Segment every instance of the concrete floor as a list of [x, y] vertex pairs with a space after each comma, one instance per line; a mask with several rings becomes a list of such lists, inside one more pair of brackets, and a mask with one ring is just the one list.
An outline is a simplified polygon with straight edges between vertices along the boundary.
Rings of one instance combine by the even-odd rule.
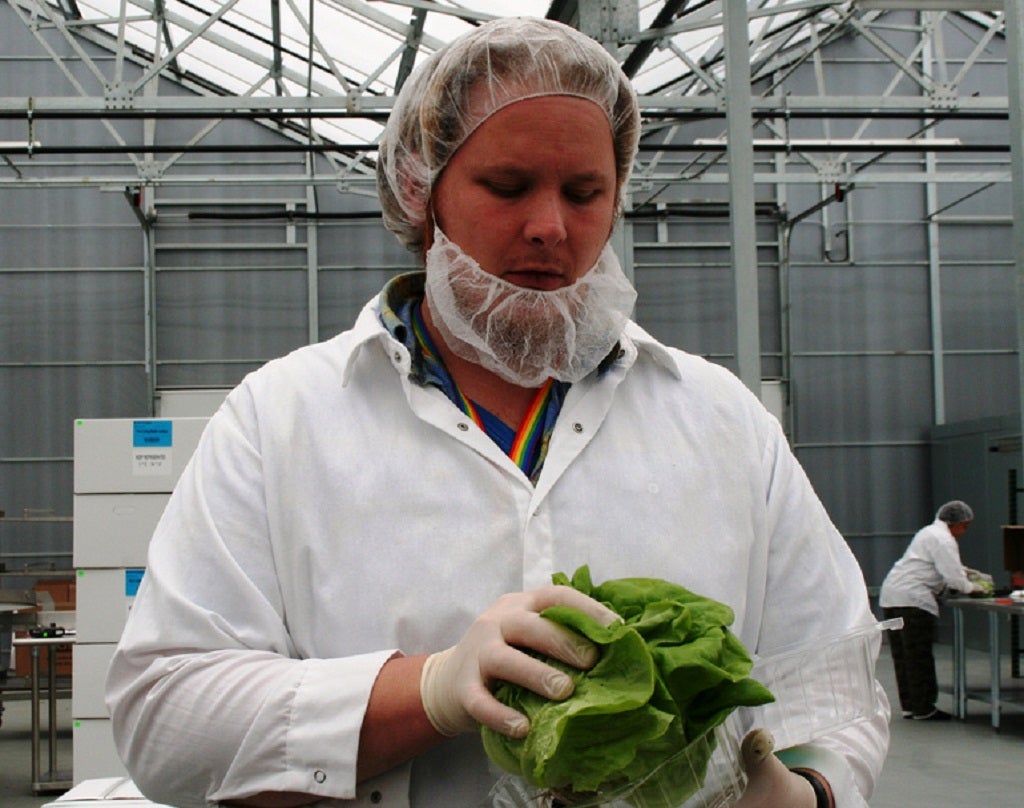
[[[1024, 805], [1024, 710], [1015, 707], [1004, 710], [999, 732], [992, 729], [988, 704], [969, 702], [967, 720], [944, 723], [920, 722], [901, 719], [896, 700], [892, 664], [884, 647], [877, 673], [895, 707], [890, 753], [870, 808], [915, 808], [975, 805], [999, 808]], [[27, 701], [8, 701], [0, 734], [0, 807], [5, 808], [39, 808], [55, 800], [57, 795], [32, 795], [31, 781], [30, 711]], [[58, 769], [71, 768], [70, 702], [61, 700], [58, 712]], [[986, 655], [969, 652], [969, 685], [985, 686], [989, 673]], [[941, 685], [951, 683], [951, 655], [949, 647], [939, 646], [936, 650]], [[951, 699], [948, 692], [940, 696], [939, 706], [950, 711]], [[44, 741], [43, 755], [46, 760], [47, 748]]]

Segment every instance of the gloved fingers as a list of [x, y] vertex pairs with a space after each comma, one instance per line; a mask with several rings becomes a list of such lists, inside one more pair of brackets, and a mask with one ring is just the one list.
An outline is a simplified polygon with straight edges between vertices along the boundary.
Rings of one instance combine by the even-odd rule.
[[464, 709], [476, 721], [497, 732], [512, 738], [524, 738], [529, 730], [529, 722], [526, 716], [513, 709], [502, 704], [496, 699], [488, 689], [482, 685], [475, 687], [471, 687], [465, 695]]
[[532, 610], [539, 612], [551, 606], [565, 606], [577, 609], [590, 617], [602, 625], [607, 626], [621, 620], [620, 616], [600, 602], [568, 586], [556, 585], [551, 585], [534, 590], [527, 594], [532, 600]]
[[539, 613], [552, 606], [564, 606], [579, 610], [605, 627], [621, 619], [616, 613], [597, 601], [570, 587], [552, 585], [511, 597], [502, 605], [501, 634], [507, 644], [536, 651], [580, 669], [590, 669], [599, 659], [599, 651], [595, 645], [577, 633], [541, 617]]
[[522, 686], [546, 698], [554, 700], [562, 700], [571, 695], [574, 689], [574, 684], [570, 676], [526, 653], [508, 645], [495, 644], [482, 652], [478, 658], [478, 663], [482, 681], [488, 686], [499, 680]]
[[581, 635], [549, 620], [532, 611], [514, 611], [504, 616], [501, 622], [501, 636], [508, 645], [535, 651], [558, 660], [574, 667], [585, 670], [591, 668], [598, 660], [600, 655], [597, 646]]

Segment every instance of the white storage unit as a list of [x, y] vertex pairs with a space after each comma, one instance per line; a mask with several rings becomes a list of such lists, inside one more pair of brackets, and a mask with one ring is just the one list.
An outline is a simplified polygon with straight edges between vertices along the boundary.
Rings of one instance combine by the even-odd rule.
[[195, 449], [208, 417], [178, 417], [135, 419], [82, 419], [75, 421], [73, 558], [77, 574], [76, 603], [76, 644], [74, 648], [72, 690], [73, 755], [73, 783], [104, 777], [122, 777], [127, 773], [116, 751], [104, 698], [105, 674], [145, 571], [147, 544], [181, 473]]

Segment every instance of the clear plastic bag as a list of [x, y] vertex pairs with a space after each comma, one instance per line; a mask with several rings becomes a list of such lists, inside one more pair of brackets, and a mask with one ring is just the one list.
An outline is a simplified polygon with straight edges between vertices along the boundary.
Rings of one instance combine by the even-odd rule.
[[[873, 624], [842, 636], [802, 644], [765, 657], [755, 657], [751, 676], [770, 689], [777, 701], [757, 707], [737, 709], [727, 720], [666, 761], [643, 780], [614, 791], [585, 796], [572, 795], [572, 802], [512, 775], [505, 775], [494, 786], [483, 808], [598, 808], [725, 808], [735, 803], [744, 791], [747, 779], [738, 753], [743, 734], [753, 727], [765, 727], [774, 734], [777, 750], [799, 745], [874, 715], [879, 707], [875, 680], [875, 664], [882, 631], [902, 628], [901, 618]], [[667, 766], [692, 775], [699, 788], [679, 803], [660, 793], [655, 784]]]
[[[720, 725], [709, 731], [663, 763], [646, 778], [614, 791], [591, 795], [561, 795], [529, 784], [521, 778], [510, 775], [503, 776], [491, 791], [486, 804], [489, 808], [557, 808], [563, 806], [578, 808], [724, 808], [737, 800], [742, 794], [746, 784], [746, 776], [739, 762], [739, 741], [741, 734], [735, 715], [731, 715]], [[691, 780], [696, 788], [682, 803], [672, 800], [658, 785], [664, 770], [670, 768], [676, 770], [677, 779]]]

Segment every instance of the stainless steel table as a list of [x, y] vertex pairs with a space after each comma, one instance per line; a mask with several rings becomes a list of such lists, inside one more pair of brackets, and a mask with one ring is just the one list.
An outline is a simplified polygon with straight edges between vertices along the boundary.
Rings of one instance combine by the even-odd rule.
[[[1000, 619], [1024, 616], [1024, 604], [1007, 599], [977, 598], [955, 598], [944, 601], [944, 605], [951, 608], [953, 617], [953, 695], [954, 715], [959, 718], [965, 718], [968, 697], [990, 703], [992, 726], [998, 730], [1000, 725], [1000, 715], [1004, 705], [1009, 704], [1024, 706], [1024, 702], [1003, 693], [1001, 678]], [[964, 612], [970, 610], [981, 611], [987, 613], [990, 676], [988, 698], [979, 693], [969, 694], [967, 685], [966, 654], [964, 627]]]
[[[59, 772], [57, 765], [57, 716], [56, 649], [61, 646], [69, 646], [75, 644], [75, 634], [72, 630], [59, 637], [15, 637], [12, 645], [29, 647], [31, 656], [31, 729], [32, 751], [32, 787], [35, 794], [62, 792], [72, 788], [72, 775], [68, 772]], [[40, 650], [43, 646], [49, 648], [47, 674], [49, 771], [41, 772], [41, 723]]]

